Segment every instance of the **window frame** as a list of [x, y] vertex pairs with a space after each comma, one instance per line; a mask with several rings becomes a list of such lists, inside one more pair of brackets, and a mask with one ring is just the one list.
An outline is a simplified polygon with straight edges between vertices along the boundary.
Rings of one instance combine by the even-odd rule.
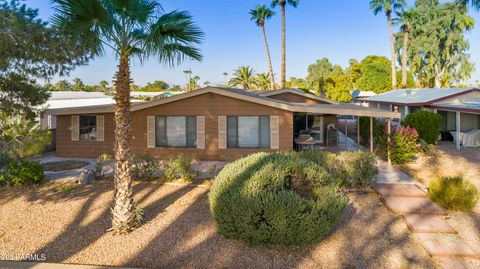
[[[271, 115], [229, 115], [231, 116], [227, 116], [227, 127], [226, 129], [227, 149], [270, 149], [271, 147], [271, 132], [270, 127], [271, 119]], [[239, 118], [242, 117], [257, 117], [258, 119], [258, 144], [257, 146], [249, 147], [243, 147], [239, 146]], [[268, 119], [268, 137], [269, 145], [267, 146], [261, 146], [262, 129], [261, 121], [262, 123], [262, 117]], [[233, 144], [234, 144], [234, 146], [230, 146], [229, 135], [229, 119], [231, 119], [234, 118], [235, 120], [236, 133], [235, 136], [236, 140]]]
[[[154, 131], [155, 129], [155, 148], [168, 148], [189, 149], [196, 149], [197, 147], [197, 133], [198, 127], [197, 116], [195, 115], [156, 115], [155, 118]], [[167, 127], [168, 129], [167, 119], [170, 117], [183, 117], [185, 120], [185, 146], [169, 146], [168, 144]], [[165, 130], [165, 140], [166, 145], [164, 145], [160, 146], [158, 142], [157, 135], [158, 130], [157, 127], [157, 122], [158, 118], [164, 118]], [[189, 117], [194, 119], [195, 124], [194, 133], [195, 134], [194, 138], [194, 143], [193, 145], [189, 145], [189, 137], [188, 126], [189, 128], [188, 119]]]
[[[95, 115], [79, 115], [78, 126], [78, 133], [79, 131], [78, 141], [93, 142], [97, 142], [98, 140], [98, 125], [97, 116]], [[95, 130], [95, 135], [93, 140], [91, 139], [82, 139], [82, 129], [88, 128], [90, 127], [86, 127], [82, 128], [82, 117], [85, 118], [85, 117], [94, 118], [95, 124], [94, 126]], [[90, 134], [88, 133], [87, 132], [88, 138], [90, 138]]]

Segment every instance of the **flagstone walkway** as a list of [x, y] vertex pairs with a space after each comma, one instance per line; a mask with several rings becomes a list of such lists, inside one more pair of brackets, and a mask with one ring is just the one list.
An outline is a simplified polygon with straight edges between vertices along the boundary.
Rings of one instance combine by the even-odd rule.
[[[480, 268], [480, 251], [475, 249], [458, 236], [458, 232], [449, 225], [444, 218], [448, 217], [448, 212], [430, 200], [425, 192], [417, 184], [407, 183], [399, 183], [395, 182], [384, 183], [382, 181], [374, 186], [375, 191], [379, 194], [386, 207], [398, 214], [403, 216], [405, 222], [414, 235], [414, 237], [426, 250], [430, 255], [437, 258], [442, 268], [466, 269]], [[388, 173], [395, 173], [396, 169], [392, 167]], [[380, 167], [380, 176], [382, 173], [382, 168]]]

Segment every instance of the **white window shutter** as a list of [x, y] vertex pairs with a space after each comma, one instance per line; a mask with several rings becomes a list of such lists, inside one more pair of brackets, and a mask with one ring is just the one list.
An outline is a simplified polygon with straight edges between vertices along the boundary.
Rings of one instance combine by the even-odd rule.
[[196, 144], [198, 149], [205, 149], [205, 116], [197, 116], [197, 125], [196, 129], [197, 133], [197, 139]]
[[79, 131], [80, 133], [79, 126], [79, 117], [78, 115], [75, 115], [71, 116], [71, 140], [74, 141], [79, 141]]
[[147, 116], [147, 148], [155, 148], [155, 116]]
[[279, 141], [279, 116], [270, 116], [270, 144], [271, 142], [270, 148], [273, 149], [278, 149], [280, 148]]
[[100, 142], [104, 141], [105, 137], [104, 135], [105, 131], [104, 124], [104, 116], [97, 116], [96, 119], [97, 123], [96, 121], [97, 127], [96, 125], [97, 131], [97, 141], [101, 141]]
[[218, 148], [221, 149], [226, 149], [227, 147], [227, 117], [225, 116], [218, 116]]

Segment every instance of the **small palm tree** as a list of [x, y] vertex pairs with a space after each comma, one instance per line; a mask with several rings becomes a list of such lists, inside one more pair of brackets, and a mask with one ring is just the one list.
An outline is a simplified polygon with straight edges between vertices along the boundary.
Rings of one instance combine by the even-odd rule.
[[227, 79], [228, 74], [229, 73], [225, 72], [223, 74], [225, 81], [225, 85], [227, 85], [228, 84]]
[[211, 83], [210, 81], [204, 81], [203, 85], [206, 87], [207, 87], [212, 84]]
[[391, 57], [392, 87], [394, 90], [397, 86], [396, 77], [396, 52], [395, 48], [394, 37], [392, 27], [392, 12], [403, 10], [406, 6], [405, 0], [370, 0], [370, 9], [373, 9], [374, 16], [383, 11], [387, 18], [390, 42], [391, 52]]
[[285, 88], [286, 78], [286, 30], [285, 13], [286, 5], [288, 4], [295, 8], [299, 5], [300, 0], [273, 0], [271, 4], [272, 8], [279, 6], [281, 7], [282, 21], [282, 52], [281, 73], [281, 83], [280, 85], [283, 90]]
[[194, 23], [189, 12], [177, 11], [162, 14], [158, 13], [163, 9], [155, 0], [82, 0], [53, 0], [55, 13], [53, 20], [55, 26], [69, 34], [77, 35], [87, 41], [93, 53], [97, 56], [101, 56], [105, 47], [109, 47], [116, 53], [119, 63], [114, 82], [115, 88], [115, 141], [114, 150], [115, 154], [114, 199], [112, 210], [112, 232], [121, 234], [130, 232], [139, 224], [135, 213], [136, 207], [133, 198], [131, 171], [131, 161], [132, 157], [131, 146], [130, 85], [132, 81], [130, 74], [130, 61], [133, 56], [143, 61], [151, 57], [156, 57], [160, 62], [172, 66], [190, 58], [201, 60], [202, 56], [195, 46], [200, 43], [203, 37], [203, 33]]
[[271, 84], [271, 76], [267, 73], [260, 73], [255, 76], [255, 82], [254, 82], [257, 89], [261, 90], [265, 90], [269, 88]]
[[233, 78], [229, 81], [229, 85], [235, 87], [241, 87], [244, 89], [251, 89], [255, 84], [255, 70], [253, 69], [249, 66], [241, 66], [235, 70], [234, 71]]
[[198, 82], [200, 79], [200, 77], [198, 76], [194, 76], [194, 77], [190, 79], [189, 86], [189, 91], [195, 90], [199, 88], [198, 83]]
[[407, 58], [408, 54], [409, 36], [412, 30], [412, 25], [416, 15], [416, 11], [414, 8], [410, 8], [402, 12], [397, 12], [397, 17], [394, 21], [394, 24], [399, 25], [403, 35], [402, 61], [402, 88], [407, 88]]
[[251, 20], [254, 20], [257, 26], [261, 28], [265, 44], [269, 68], [269, 72], [271, 84], [271, 89], [275, 91], [275, 83], [274, 76], [271, 59], [270, 52], [266, 35], [265, 28], [265, 21], [271, 18], [275, 13], [264, 5], [263, 5], [251, 10], [250, 9]]

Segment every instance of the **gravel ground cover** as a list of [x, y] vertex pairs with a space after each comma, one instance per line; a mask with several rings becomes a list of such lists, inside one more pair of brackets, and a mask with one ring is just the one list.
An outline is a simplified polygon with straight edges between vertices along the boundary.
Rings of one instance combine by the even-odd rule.
[[216, 225], [210, 213], [207, 196], [209, 186], [201, 185], [146, 183], [134, 183], [135, 198], [145, 210], [145, 222], [142, 227], [125, 236], [113, 236], [106, 232], [110, 225], [109, 210], [113, 194], [111, 182], [97, 182], [91, 185], [74, 188], [60, 188], [52, 184], [40, 188], [0, 189], [0, 254], [45, 254], [48, 262], [163, 268], [386, 268], [434, 268], [435, 264], [422, 247], [415, 242], [403, 221], [389, 212], [381, 203], [375, 194], [348, 194], [350, 202], [337, 226], [325, 240], [313, 245], [293, 248], [260, 246], [250, 247], [241, 242], [224, 239], [217, 231]]

